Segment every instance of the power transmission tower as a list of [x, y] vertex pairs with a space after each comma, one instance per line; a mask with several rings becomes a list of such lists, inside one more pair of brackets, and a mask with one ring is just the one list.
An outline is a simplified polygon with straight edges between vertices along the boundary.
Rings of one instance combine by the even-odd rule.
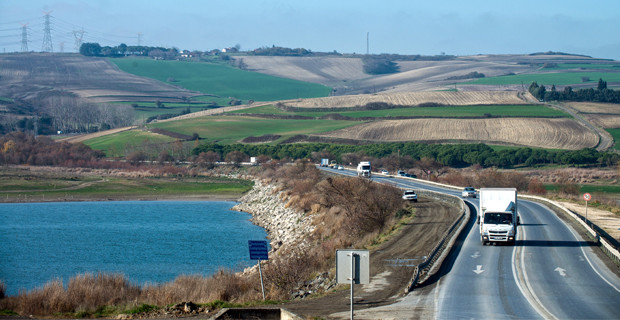
[[51, 36], [50, 17], [50, 13], [52, 12], [47, 12], [45, 13], [44, 34], [42, 46], [42, 52], [53, 52], [53, 48]]
[[73, 33], [75, 40], [75, 51], [78, 52], [79, 52], [82, 42], [83, 36], [85, 32], [83, 29], [81, 30], [77, 30], [79, 31], [74, 30]]
[[22, 27], [22, 31], [21, 48], [21, 52], [28, 52], [28, 46], [27, 33], [28, 35], [27, 28], [27, 24], [23, 24]]
[[138, 33], [137, 44], [137, 46], [141, 46], [141, 39], [142, 33]]
[[369, 53], [369, 32], [367, 32], [367, 46], [366, 55], [370, 54]]
[[61, 53], [65, 52], [64, 51], [64, 42], [60, 42], [59, 47], [60, 54]]

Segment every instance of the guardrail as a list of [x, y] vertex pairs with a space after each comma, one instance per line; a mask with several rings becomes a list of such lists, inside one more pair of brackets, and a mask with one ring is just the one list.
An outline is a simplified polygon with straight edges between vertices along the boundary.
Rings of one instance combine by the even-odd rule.
[[463, 200], [457, 197], [436, 192], [423, 190], [417, 191], [420, 196], [433, 198], [442, 201], [458, 205], [461, 209], [461, 214], [458, 218], [445, 233], [437, 245], [430, 251], [425, 260], [416, 266], [411, 279], [408, 285], [405, 289], [405, 294], [409, 292], [418, 285], [422, 283], [436, 273], [453, 245], [457, 237], [461, 232], [465, 226], [467, 221], [466, 217], [470, 217], [470, 212], [469, 207], [465, 204]]
[[609, 240], [603, 237], [590, 226], [586, 222], [582, 216], [575, 213], [558, 203], [552, 200], [545, 198], [537, 196], [525, 195], [519, 195], [520, 198], [535, 200], [547, 203], [557, 208], [565, 213], [571, 217], [584, 228], [589, 235], [593, 238], [600, 242], [602, 250], [607, 253], [609, 257], [613, 259], [616, 263], [620, 264], [620, 251], [611, 244]]

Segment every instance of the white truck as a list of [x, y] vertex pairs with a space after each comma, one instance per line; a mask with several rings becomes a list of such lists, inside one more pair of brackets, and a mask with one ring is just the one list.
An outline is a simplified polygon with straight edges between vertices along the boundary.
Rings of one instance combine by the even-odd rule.
[[323, 167], [327, 167], [329, 164], [329, 159], [323, 158], [321, 160], [320, 166]]
[[366, 161], [361, 161], [363, 162], [359, 162], [357, 168], [357, 175], [359, 176], [366, 177], [370, 177], [371, 175], [371, 166], [370, 162]]
[[517, 236], [517, 228], [519, 221], [517, 206], [517, 190], [514, 188], [481, 188], [479, 193], [480, 201], [480, 208], [478, 218], [481, 242], [485, 245], [490, 242], [494, 242], [514, 244]]

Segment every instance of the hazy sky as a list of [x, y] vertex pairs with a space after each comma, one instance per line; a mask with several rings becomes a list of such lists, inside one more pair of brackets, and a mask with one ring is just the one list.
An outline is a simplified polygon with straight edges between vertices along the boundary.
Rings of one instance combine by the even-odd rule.
[[559, 51], [620, 60], [620, 0], [519, 0], [445, 0], [441, 1], [391, 0], [343, 0], [107, 0], [0, 0], [0, 52], [21, 51], [22, 25], [28, 23], [28, 50], [38, 51], [42, 49], [45, 12], [50, 12], [51, 35], [55, 53], [61, 50], [61, 42], [65, 52], [75, 51], [73, 31], [84, 29], [83, 42], [97, 42], [102, 45], [137, 44], [171, 47], [193, 50], [207, 50], [240, 45], [243, 51], [272, 45], [295, 48], [301, 47], [315, 51], [337, 51], [341, 53], [366, 53], [366, 32], [370, 34], [370, 53], [391, 53], [433, 55], [442, 53], [456, 55], [527, 53], [547, 51]]

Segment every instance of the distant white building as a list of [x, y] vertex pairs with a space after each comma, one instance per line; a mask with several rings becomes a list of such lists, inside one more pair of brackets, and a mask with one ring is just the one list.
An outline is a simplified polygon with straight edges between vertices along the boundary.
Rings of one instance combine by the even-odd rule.
[[180, 56], [184, 58], [189, 58], [193, 57], [193, 54], [188, 50], [183, 50], [180, 52]]

